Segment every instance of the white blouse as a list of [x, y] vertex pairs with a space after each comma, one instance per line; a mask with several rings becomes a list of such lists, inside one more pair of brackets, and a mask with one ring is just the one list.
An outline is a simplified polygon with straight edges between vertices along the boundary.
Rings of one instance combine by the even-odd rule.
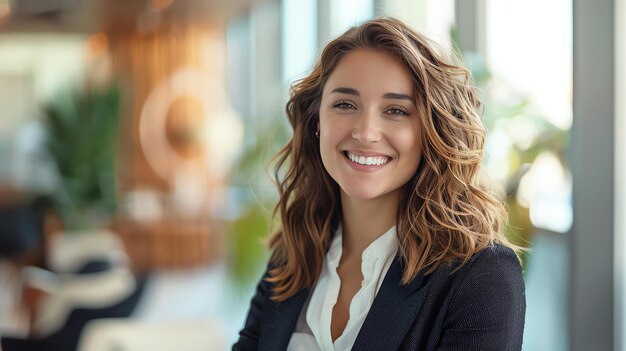
[[351, 349], [361, 328], [369, 310], [398, 249], [398, 243], [395, 226], [391, 228], [372, 243], [363, 251], [361, 269], [364, 280], [362, 281], [361, 288], [354, 296], [349, 306], [349, 319], [343, 332], [333, 343], [331, 333], [332, 310], [337, 301], [341, 283], [337, 271], [342, 253], [342, 231], [340, 226], [335, 234], [326, 256], [320, 276], [315, 287], [304, 304], [286, 351], [314, 351], [347, 350]]

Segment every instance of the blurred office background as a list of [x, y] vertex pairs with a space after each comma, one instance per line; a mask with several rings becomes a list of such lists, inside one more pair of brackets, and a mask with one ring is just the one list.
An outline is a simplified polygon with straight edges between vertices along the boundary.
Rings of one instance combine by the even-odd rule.
[[524, 350], [626, 350], [624, 233], [626, 205], [625, 166], [626, 105], [626, 1], [447, 0], [0, 0], [0, 335], [6, 351], [31, 348], [97, 350], [229, 349], [243, 323], [254, 288], [269, 255], [263, 245], [276, 195], [263, 167], [288, 138], [289, 132], [283, 111], [290, 84], [307, 74], [324, 44], [352, 25], [382, 14], [397, 17], [434, 39], [445, 50], [456, 47], [481, 88], [486, 105], [484, 120], [489, 130], [485, 167], [506, 192], [510, 214], [509, 239], [532, 250], [523, 256], [527, 299]]

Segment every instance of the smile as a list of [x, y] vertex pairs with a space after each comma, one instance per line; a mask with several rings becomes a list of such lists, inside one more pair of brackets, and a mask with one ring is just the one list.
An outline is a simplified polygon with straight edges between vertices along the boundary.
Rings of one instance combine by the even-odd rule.
[[345, 150], [344, 155], [353, 162], [361, 165], [372, 166], [378, 166], [385, 165], [390, 159], [390, 157], [381, 155], [371, 156], [367, 156], [359, 155], [346, 151]]

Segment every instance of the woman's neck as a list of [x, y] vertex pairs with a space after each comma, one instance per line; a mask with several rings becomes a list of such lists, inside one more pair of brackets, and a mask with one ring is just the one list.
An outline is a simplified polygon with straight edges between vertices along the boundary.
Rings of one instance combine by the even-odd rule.
[[359, 200], [348, 197], [345, 193], [341, 192], [342, 215], [343, 251], [343, 255], [360, 257], [362, 252], [374, 241], [396, 224], [396, 220], [399, 197], [399, 192], [396, 191], [374, 199], [368, 200]]

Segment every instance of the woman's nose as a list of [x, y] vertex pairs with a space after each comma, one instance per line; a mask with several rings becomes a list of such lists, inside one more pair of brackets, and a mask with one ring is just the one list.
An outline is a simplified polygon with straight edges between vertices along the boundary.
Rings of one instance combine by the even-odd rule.
[[363, 144], [366, 144], [379, 141], [382, 135], [377, 114], [373, 111], [367, 111], [358, 116], [353, 127], [352, 136], [355, 139], [359, 141]]

